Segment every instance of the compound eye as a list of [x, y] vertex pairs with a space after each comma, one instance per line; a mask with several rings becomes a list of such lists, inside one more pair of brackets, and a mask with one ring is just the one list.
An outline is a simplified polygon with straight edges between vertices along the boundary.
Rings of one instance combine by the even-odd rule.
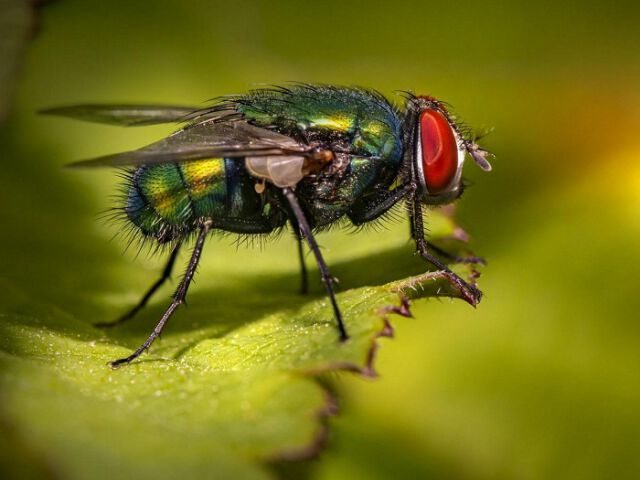
[[424, 181], [430, 195], [441, 193], [446, 190], [456, 175], [458, 167], [458, 146], [451, 126], [443, 114], [436, 110], [428, 109], [420, 114], [420, 135]]

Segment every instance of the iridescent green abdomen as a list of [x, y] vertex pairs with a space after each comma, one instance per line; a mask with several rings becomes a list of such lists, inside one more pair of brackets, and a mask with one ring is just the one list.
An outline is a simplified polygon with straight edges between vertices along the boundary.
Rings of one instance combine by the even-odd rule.
[[126, 212], [128, 216], [145, 234], [157, 236], [159, 234], [188, 228], [200, 217], [219, 214], [223, 207], [227, 192], [224, 159], [212, 159], [200, 161], [140, 167], [133, 175], [127, 199]]
[[154, 236], [161, 242], [170, 241], [192, 231], [203, 218], [212, 219], [216, 228], [241, 233], [266, 233], [285, 223], [265, 206], [254, 190], [255, 179], [249, 176], [244, 167], [244, 162], [233, 159], [218, 158], [182, 163], [145, 166], [138, 169], [132, 174], [127, 196], [125, 210], [128, 217], [146, 236]]

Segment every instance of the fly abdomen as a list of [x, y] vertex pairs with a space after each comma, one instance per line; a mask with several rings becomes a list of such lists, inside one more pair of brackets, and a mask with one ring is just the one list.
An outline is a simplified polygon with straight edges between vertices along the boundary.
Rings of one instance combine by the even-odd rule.
[[227, 195], [227, 188], [225, 160], [220, 158], [200, 161], [182, 163], [176, 165], [184, 184], [190, 205], [191, 220], [203, 217], [214, 218], [223, 214]]
[[192, 230], [199, 218], [214, 218], [224, 213], [226, 193], [225, 161], [221, 158], [175, 164], [166, 164], [141, 167], [134, 172], [127, 197], [125, 209], [128, 217], [145, 235], [154, 236], [161, 241], [169, 241], [184, 233]]

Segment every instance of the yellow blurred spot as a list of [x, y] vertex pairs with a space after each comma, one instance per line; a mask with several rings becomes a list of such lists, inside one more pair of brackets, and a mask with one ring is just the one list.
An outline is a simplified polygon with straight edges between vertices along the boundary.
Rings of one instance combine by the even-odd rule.
[[631, 171], [629, 176], [630, 184], [630, 188], [629, 188], [632, 199], [632, 203], [635, 211], [640, 218], [640, 159], [633, 159], [637, 161], [632, 162], [632, 166]]
[[625, 223], [630, 227], [640, 229], [640, 153], [635, 148], [631, 149], [627, 148], [599, 158], [593, 164], [599, 166], [591, 170], [581, 184], [582, 194], [586, 195], [600, 197], [604, 202], [615, 201], [616, 209], [624, 219]]

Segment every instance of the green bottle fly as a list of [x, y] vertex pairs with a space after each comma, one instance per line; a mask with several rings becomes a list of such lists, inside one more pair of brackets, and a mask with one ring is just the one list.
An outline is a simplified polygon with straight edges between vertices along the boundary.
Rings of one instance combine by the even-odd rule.
[[[450, 203], [462, 194], [462, 167], [467, 154], [485, 171], [492, 169], [486, 159], [490, 154], [478, 146], [468, 133], [461, 129], [443, 103], [432, 97], [407, 94], [405, 105], [400, 108], [375, 91], [361, 88], [298, 84], [290, 86], [254, 90], [244, 95], [223, 97], [210, 107], [202, 109], [178, 106], [85, 105], [52, 109], [44, 112], [87, 120], [127, 126], [175, 122], [184, 123], [184, 127], [168, 137], [138, 150], [79, 162], [71, 166], [136, 167], [128, 172], [122, 211], [130, 225], [144, 238], [174, 247], [161, 277], [131, 311], [110, 325], [119, 324], [133, 317], [169, 276], [180, 248], [190, 237], [197, 237], [191, 259], [172, 301], [149, 338], [130, 356], [110, 362], [113, 367], [129, 363], [147, 350], [177, 307], [183, 303], [209, 232], [217, 230], [241, 234], [268, 234], [290, 225], [298, 241], [304, 291], [307, 283], [302, 244], [305, 240], [315, 257], [333, 307], [341, 340], [349, 339], [334, 293], [334, 283], [313, 234], [343, 219], [358, 227], [379, 218], [400, 202], [406, 204], [417, 252], [446, 275], [469, 304], [476, 305], [483, 294], [452, 272], [432, 251], [435, 247], [426, 242], [423, 221], [423, 206]], [[477, 258], [459, 258], [435, 248], [436, 253], [453, 261], [482, 262]]]

